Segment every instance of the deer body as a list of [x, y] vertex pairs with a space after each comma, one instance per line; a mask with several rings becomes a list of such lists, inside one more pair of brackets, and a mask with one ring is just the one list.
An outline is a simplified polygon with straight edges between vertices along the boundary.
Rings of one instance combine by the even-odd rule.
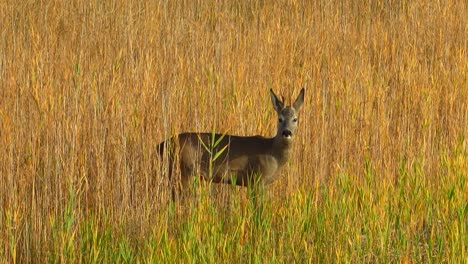
[[292, 149], [293, 138], [297, 129], [298, 118], [297, 113], [303, 102], [304, 96], [304, 88], [292, 106], [285, 106], [271, 90], [270, 92], [273, 105], [278, 115], [278, 128], [276, 136], [272, 138], [267, 138], [260, 136], [239, 136], [208, 133], [182, 133], [158, 144], [158, 151], [161, 157], [167, 156], [169, 165], [169, 177], [172, 177], [174, 165], [179, 166], [181, 174], [181, 185], [184, 189], [191, 177], [198, 176], [203, 179], [216, 183], [234, 184], [240, 186], [248, 186], [256, 183], [267, 185], [273, 182], [278, 176], [278, 172], [288, 160]]

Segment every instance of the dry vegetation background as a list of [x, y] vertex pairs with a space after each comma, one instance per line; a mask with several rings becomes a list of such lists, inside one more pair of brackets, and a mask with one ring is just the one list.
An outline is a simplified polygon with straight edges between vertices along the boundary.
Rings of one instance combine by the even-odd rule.
[[[401, 222], [403, 233], [433, 235], [441, 231], [441, 247], [434, 252], [414, 247], [409, 234], [401, 251], [379, 251], [379, 240], [367, 236], [363, 252], [348, 249], [347, 241], [357, 239], [344, 231], [333, 241], [317, 241], [317, 231], [308, 239], [291, 234], [290, 245], [301, 249], [305, 259], [319, 261], [375, 261], [398, 260], [429, 261], [432, 257], [444, 261], [466, 260], [466, 236], [468, 101], [467, 62], [468, 11], [464, 1], [198, 1], [6, 1], [0, 2], [0, 260], [18, 262], [43, 260], [71, 262], [148, 260], [145, 254], [151, 252], [156, 260], [204, 261], [183, 253], [177, 241], [185, 236], [176, 225], [180, 218], [171, 215], [166, 205], [165, 179], [151, 173], [155, 146], [166, 137], [184, 131], [218, 131], [232, 134], [273, 136], [277, 122], [268, 93], [270, 87], [290, 100], [305, 86], [306, 100], [300, 116], [300, 126], [293, 156], [282, 177], [268, 189], [271, 215], [295, 215], [310, 197], [314, 210], [299, 214], [305, 217], [322, 212], [326, 199], [346, 200], [364, 185], [363, 207], [380, 208], [392, 201], [399, 182], [406, 174], [414, 175], [429, 200], [402, 200], [413, 208]], [[300, 260], [279, 241], [270, 248], [251, 244], [253, 251], [260, 255], [277, 254], [277, 261]], [[214, 258], [257, 261], [244, 252], [233, 253], [214, 247]], [[103, 236], [112, 252], [87, 258], [100, 244], [85, 244], [88, 233], [93, 241]], [[352, 226], [357, 224], [345, 216], [324, 227]], [[226, 189], [238, 201], [245, 189]], [[342, 176], [350, 185], [349, 194], [339, 188]], [[287, 233], [273, 217], [271, 229]], [[257, 236], [253, 230], [249, 235], [240, 235], [238, 243], [244, 245], [246, 238]], [[425, 201], [429, 206], [437, 200], [444, 201], [434, 206], [434, 214], [428, 213]], [[126, 258], [118, 241], [123, 241], [130, 254], [130, 260]], [[240, 205], [231, 212], [242, 216], [246, 209]], [[400, 189], [418, 193], [409, 182]], [[203, 235], [197, 226], [193, 231], [204, 244]], [[230, 215], [225, 212], [214, 215], [212, 221]], [[460, 210], [461, 216], [451, 218], [453, 210]], [[215, 206], [218, 195], [207, 202]], [[362, 218], [363, 229], [371, 218]], [[216, 233], [222, 238], [228, 228]], [[197, 216], [209, 222], [199, 210]], [[359, 206], [353, 211], [359, 216]]]

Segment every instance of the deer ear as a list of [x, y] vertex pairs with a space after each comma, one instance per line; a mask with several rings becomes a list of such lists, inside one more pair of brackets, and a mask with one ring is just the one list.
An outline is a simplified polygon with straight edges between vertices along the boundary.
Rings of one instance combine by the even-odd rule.
[[294, 109], [297, 111], [301, 108], [302, 104], [303, 104], [304, 98], [305, 89], [303, 88], [302, 88], [300, 93], [297, 98], [293, 104]]
[[273, 106], [277, 113], [280, 113], [284, 106], [284, 103], [278, 99], [276, 95], [274, 93], [272, 89], [270, 89], [270, 94]]

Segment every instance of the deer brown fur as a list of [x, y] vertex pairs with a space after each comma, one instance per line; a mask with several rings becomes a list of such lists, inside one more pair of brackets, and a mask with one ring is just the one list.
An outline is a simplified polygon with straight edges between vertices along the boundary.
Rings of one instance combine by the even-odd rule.
[[[157, 148], [160, 156], [168, 158], [169, 178], [173, 179], [174, 166], [179, 166], [181, 174], [179, 189], [185, 189], [191, 177], [198, 177], [216, 183], [234, 184], [240, 186], [248, 186], [255, 183], [268, 185], [277, 179], [280, 168], [288, 161], [298, 126], [298, 112], [304, 102], [304, 87], [292, 106], [284, 106], [284, 102], [278, 99], [274, 92], [270, 90], [271, 101], [278, 117], [278, 123], [276, 137], [268, 138], [260, 136], [240, 136], [209, 133], [183, 133], [173, 137], [159, 144]], [[172, 194], [174, 199], [176, 187], [172, 180]]]

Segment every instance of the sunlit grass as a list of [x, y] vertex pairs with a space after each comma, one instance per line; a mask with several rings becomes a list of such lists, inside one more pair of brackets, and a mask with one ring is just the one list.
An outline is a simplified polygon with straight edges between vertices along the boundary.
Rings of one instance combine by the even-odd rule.
[[[466, 39], [468, 25], [465, 1], [423, 2], [364, 1], [336, 2], [278, 1], [274, 3], [257, 1], [231, 2], [122, 2], [77, 0], [69, 2], [5, 1], [0, 4], [0, 195], [0, 262], [164, 263], [193, 262], [237, 263], [252, 262], [313, 263], [466, 262], [467, 252], [468, 97]], [[277, 181], [257, 196], [245, 188], [195, 183], [185, 204], [171, 204], [167, 180], [156, 168], [162, 165], [155, 154], [157, 144], [176, 133], [190, 131], [272, 136], [276, 122], [268, 93], [271, 87], [289, 101], [303, 86], [307, 90], [292, 158]]]

